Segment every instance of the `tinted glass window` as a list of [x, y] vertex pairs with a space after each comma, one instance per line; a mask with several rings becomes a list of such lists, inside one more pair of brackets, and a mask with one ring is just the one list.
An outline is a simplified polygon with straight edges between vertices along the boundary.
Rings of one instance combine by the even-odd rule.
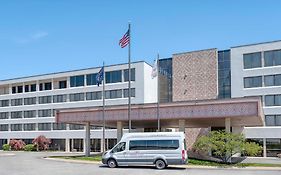
[[24, 131], [34, 131], [35, 129], [35, 125], [36, 127], [35, 123], [28, 123], [30, 124], [25, 124], [23, 125], [24, 129]]
[[50, 82], [46, 82], [48, 83], [44, 83], [44, 90], [51, 90], [52, 88], [52, 83]]
[[265, 66], [274, 66], [281, 65], [281, 50], [276, 50], [272, 51], [268, 51], [264, 52], [264, 58]]
[[33, 85], [30, 85], [31, 92], [37, 91], [36, 90], [36, 84], [31, 84]]
[[122, 71], [120, 70], [116, 71], [113, 71], [104, 73], [106, 74], [106, 83], [113, 83], [122, 82]]
[[84, 86], [84, 75], [79, 75], [81, 76], [74, 76], [70, 77], [70, 85], [71, 87], [75, 87]]
[[68, 95], [54, 95], [53, 98], [53, 103], [57, 103], [66, 102], [67, 96]]
[[272, 75], [268, 75], [270, 76], [266, 76], [264, 77], [265, 85], [266, 86], [274, 86], [274, 76]]
[[59, 81], [59, 89], [63, 89], [67, 87], [67, 81]]
[[244, 78], [244, 87], [247, 88], [258, 87], [262, 87], [262, 76], [259, 76], [255, 77], [248, 77]]
[[74, 94], [70, 94], [70, 101], [84, 101], [84, 93], [76, 93]]
[[134, 141], [130, 141], [129, 148], [131, 150], [163, 150], [178, 149], [179, 145], [179, 141], [177, 140], [132, 140]]
[[96, 79], [97, 74], [95, 73], [93, 74], [88, 74], [86, 80], [87, 78], [87, 85], [96, 85], [97, 84]]
[[244, 65], [244, 69], [254, 68], [261, 67], [261, 52], [257, 52], [257, 53], [244, 54], [243, 57]]
[[0, 115], [0, 119], [8, 119], [9, 117], [9, 113], [7, 112], [1, 112]]
[[[124, 98], [127, 98], [129, 94], [128, 90], [129, 91], [128, 89], [124, 89], [123, 92], [124, 94]], [[131, 88], [131, 97], [135, 97], [135, 88]]]
[[[125, 82], [129, 81], [129, 71], [130, 70], [126, 69], [124, 71], [124, 80]], [[131, 81], [135, 81], [135, 68], [131, 68]]]
[[52, 102], [52, 96], [42, 96], [44, 97], [39, 97], [39, 104], [53, 103]]
[[86, 99], [89, 100], [97, 100], [102, 99], [102, 92], [100, 91], [96, 92], [87, 92], [86, 95]]
[[265, 98], [265, 106], [274, 106], [274, 95], [266, 95]]
[[24, 98], [24, 105], [31, 105], [36, 104], [36, 97], [33, 97], [29, 98]]

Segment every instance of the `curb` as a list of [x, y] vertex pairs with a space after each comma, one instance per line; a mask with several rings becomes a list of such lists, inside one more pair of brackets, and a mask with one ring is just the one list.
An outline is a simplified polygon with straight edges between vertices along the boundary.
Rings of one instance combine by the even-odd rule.
[[[221, 169], [225, 170], [229, 169], [236, 170], [266, 170], [277, 171], [281, 171], [281, 167], [223, 167], [211, 166], [207, 166], [189, 165], [173, 165], [171, 166], [180, 168], [195, 169]], [[92, 164], [104, 165], [101, 162], [97, 161], [93, 161], [77, 160], [67, 159], [57, 158], [43, 157], [43, 159], [50, 160], [58, 161], [62, 162], [75, 163]]]

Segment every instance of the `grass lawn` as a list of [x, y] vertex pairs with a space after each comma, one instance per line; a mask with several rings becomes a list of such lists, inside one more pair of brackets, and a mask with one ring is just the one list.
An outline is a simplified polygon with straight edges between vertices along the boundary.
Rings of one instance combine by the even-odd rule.
[[[188, 165], [193, 165], [208, 166], [225, 167], [281, 167], [281, 164], [267, 164], [249, 163], [244, 163], [230, 164], [226, 164], [215, 162], [210, 161], [193, 159], [189, 159], [188, 161]], [[89, 157], [81, 156], [51, 156], [51, 158], [57, 158], [75, 160], [92, 161], [101, 161], [101, 156], [93, 156]]]

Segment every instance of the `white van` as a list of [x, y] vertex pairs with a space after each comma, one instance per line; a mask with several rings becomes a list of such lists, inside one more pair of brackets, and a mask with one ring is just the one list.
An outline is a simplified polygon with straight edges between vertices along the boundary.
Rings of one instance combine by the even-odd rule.
[[187, 164], [187, 156], [185, 140], [185, 136], [183, 132], [163, 132], [151, 133], [147, 133], [128, 133], [123, 136], [119, 143], [118, 143], [110, 150], [105, 152], [102, 156], [102, 163], [107, 165], [112, 168], [117, 166], [128, 165], [155, 165], [157, 169], [162, 169], [170, 165]]

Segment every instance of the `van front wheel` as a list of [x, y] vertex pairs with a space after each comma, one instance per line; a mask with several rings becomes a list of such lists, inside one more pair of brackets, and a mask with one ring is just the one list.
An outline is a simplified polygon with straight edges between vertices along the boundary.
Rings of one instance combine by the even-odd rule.
[[164, 169], [166, 166], [165, 162], [161, 159], [157, 160], [155, 163], [155, 167], [158, 169]]
[[107, 163], [110, 168], [114, 168], [117, 167], [117, 164], [115, 160], [113, 159], [109, 159]]

